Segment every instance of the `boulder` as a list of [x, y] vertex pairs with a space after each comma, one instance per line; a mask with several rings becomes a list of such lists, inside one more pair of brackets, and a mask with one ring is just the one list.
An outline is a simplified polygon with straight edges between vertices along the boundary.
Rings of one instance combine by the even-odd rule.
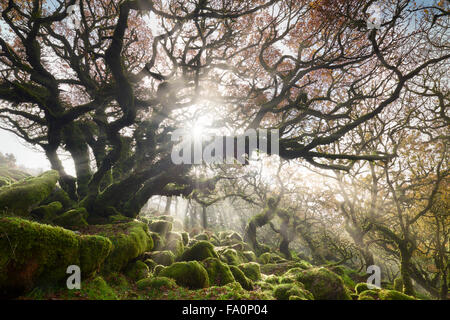
[[44, 173], [36, 177], [29, 177], [4, 187], [0, 188], [0, 214], [12, 214], [24, 217], [29, 216], [30, 212], [49, 196], [54, 189], [59, 176], [57, 171], [51, 170]]
[[210, 285], [218, 286], [222, 286], [235, 281], [235, 279], [230, 269], [227, 265], [216, 258], [208, 258], [204, 260], [203, 259], [202, 264], [205, 268], [208, 274], [209, 281]]
[[311, 268], [313, 269], [304, 270], [297, 274], [296, 280], [304, 284], [305, 288], [313, 294], [316, 300], [352, 300], [344, 286], [342, 279], [335, 273], [325, 268]]
[[261, 280], [261, 272], [259, 264], [254, 262], [247, 262], [249, 263], [245, 263], [241, 264], [238, 266], [245, 275], [247, 277], [253, 281], [256, 281]]
[[209, 281], [208, 274], [204, 267], [197, 261], [190, 261], [188, 262], [177, 262], [165, 268], [159, 272], [158, 276], [162, 276], [174, 279], [179, 286], [186, 287], [190, 289], [198, 289], [205, 288], [209, 286]]
[[180, 260], [183, 261], [193, 261], [191, 260], [201, 261], [207, 258], [213, 257], [214, 258], [218, 258], [218, 256], [214, 249], [213, 245], [207, 241], [201, 240], [196, 243], [191, 247], [186, 249], [182, 255]]

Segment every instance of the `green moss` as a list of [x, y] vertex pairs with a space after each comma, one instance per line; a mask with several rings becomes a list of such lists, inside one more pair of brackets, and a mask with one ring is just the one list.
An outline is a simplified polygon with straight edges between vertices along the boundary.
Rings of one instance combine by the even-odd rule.
[[33, 208], [35, 208], [50, 195], [55, 186], [59, 176], [57, 171], [52, 170], [44, 173], [36, 177], [30, 177], [4, 187], [0, 188], [0, 213], [12, 214], [20, 216], [28, 216]]
[[161, 237], [165, 238], [167, 233], [171, 231], [172, 229], [172, 222], [164, 220], [154, 220], [156, 221], [152, 221], [148, 226], [150, 230], [150, 231], [154, 232], [160, 235]]
[[154, 245], [153, 246], [154, 249], [157, 250], [161, 250], [163, 249], [165, 245], [165, 241], [164, 240], [158, 233], [154, 232], [151, 232], [149, 233], [152, 239]]
[[69, 196], [64, 190], [58, 187], [55, 187], [53, 191], [51, 192], [50, 196], [45, 199], [41, 204], [44, 205], [49, 204], [56, 201], [61, 203], [63, 207], [64, 210], [67, 210], [73, 208], [76, 204]]
[[392, 290], [384, 290], [384, 289], [379, 291], [379, 296], [380, 300], [416, 300], [414, 297], [410, 296], [398, 291]]
[[116, 214], [110, 215], [109, 214], [108, 218], [111, 223], [128, 222], [132, 220], [132, 219], [123, 215], [119, 213]]
[[156, 265], [154, 268], [153, 273], [155, 276], [159, 275], [159, 273], [166, 267], [162, 265]]
[[237, 251], [233, 249], [225, 249], [220, 255], [222, 260], [228, 264], [231, 265], [238, 265], [242, 263], [243, 263], [241, 256], [240, 258]]
[[296, 280], [303, 283], [308, 291], [312, 292], [316, 300], [350, 300], [351, 298], [345, 288], [342, 279], [338, 275], [331, 271], [325, 268], [311, 268], [313, 269], [304, 270], [296, 276]]
[[261, 280], [261, 272], [259, 264], [258, 264], [254, 262], [247, 262], [249, 263], [240, 264], [238, 267], [242, 270], [245, 275], [246, 276], [253, 281], [256, 281]]
[[252, 280], [251, 280], [245, 276], [241, 269], [240, 270], [237, 266], [231, 265], [229, 267], [233, 275], [235, 280], [240, 283], [240, 284], [245, 290], [249, 290], [249, 291], [253, 290], [253, 284]]
[[45, 222], [51, 222], [63, 208], [62, 204], [58, 201], [54, 201], [46, 205], [42, 205], [32, 210], [30, 214], [34, 219]]
[[355, 287], [355, 291], [358, 295], [363, 292], [367, 290], [369, 290], [369, 288], [367, 284], [368, 283], [358, 283]]
[[200, 233], [202, 234], [199, 234], [193, 237], [196, 240], [202, 241], [201, 240], [207, 241], [209, 240], [209, 236], [205, 233]]
[[168, 266], [174, 263], [175, 261], [175, 256], [172, 252], [167, 250], [168, 251], [155, 251], [148, 254], [150, 258], [156, 262], [156, 263], [164, 266]]
[[378, 300], [379, 296], [379, 290], [365, 290], [359, 294], [359, 296], [358, 300]]
[[112, 288], [107, 284], [103, 278], [99, 276], [91, 280], [85, 281], [81, 283], [81, 289], [79, 290], [73, 290], [75, 294], [75, 291], [80, 291], [80, 295], [82, 295], [86, 298], [90, 300], [117, 300], [118, 297]]
[[228, 265], [227, 265], [216, 258], [208, 258], [204, 260], [203, 259], [202, 264], [205, 268], [208, 274], [209, 281], [210, 285], [221, 286], [235, 281], [235, 279]]
[[163, 276], [175, 279], [175, 280], [178, 285], [192, 289], [205, 288], [209, 286], [209, 281], [208, 274], [204, 267], [200, 263], [196, 261], [191, 261], [187, 262], [178, 262], [171, 265], [163, 269], [159, 274], [159, 276]]
[[108, 238], [96, 235], [88, 235], [80, 237], [80, 266], [82, 273], [82, 277], [88, 277], [93, 274], [100, 270], [101, 266], [107, 257], [110, 253], [112, 249], [112, 243]]
[[267, 253], [264, 253], [258, 257], [258, 262], [262, 264], [274, 263], [285, 262], [286, 260], [278, 255], [274, 253], [269, 252], [265, 252]]
[[183, 243], [186, 247], [188, 245], [189, 241], [189, 233], [185, 232], [183, 232], [180, 234], [182, 235]]
[[86, 220], [88, 216], [86, 209], [81, 207], [82, 208], [73, 209], [66, 212], [55, 218], [52, 222], [57, 225], [66, 228], [70, 229], [73, 228], [78, 228], [89, 225], [88, 224]]
[[67, 278], [66, 270], [69, 265], [80, 265], [80, 238], [74, 232], [57, 227], [41, 224], [15, 217], [2, 217], [0, 223], [0, 294], [13, 293], [19, 293], [30, 288], [38, 283], [47, 283], [49, 284], [58, 283]]
[[268, 276], [263, 280], [266, 282], [272, 284], [280, 284], [280, 282], [281, 278], [278, 276], [274, 275], [270, 275]]
[[246, 260], [246, 262], [256, 262], [257, 260], [255, 253], [252, 251], [243, 251], [242, 254], [243, 256]]
[[151, 273], [158, 264], [153, 260], [151, 259], [145, 259], [144, 262], [148, 267], [150, 271]]
[[158, 290], [169, 289], [173, 289], [177, 287], [175, 280], [165, 277], [153, 277], [155, 278], [150, 278], [139, 280], [136, 284], [138, 289], [142, 290], [147, 289]]
[[214, 258], [218, 258], [218, 256], [214, 249], [214, 247], [210, 242], [202, 240], [195, 243], [192, 247], [185, 250], [181, 257], [181, 261], [193, 261], [191, 260], [201, 261], [208, 258], [212, 257]]
[[314, 298], [312, 294], [308, 291], [301, 287], [301, 285], [297, 283], [290, 283], [288, 284], [282, 284], [275, 286], [273, 293], [274, 297], [278, 300], [289, 300], [290, 295], [291, 296], [296, 296], [302, 298], [302, 300], [314, 300]]
[[94, 226], [90, 227], [94, 233], [108, 237], [111, 241], [113, 246], [111, 254], [106, 259], [101, 271], [104, 273], [117, 272], [121, 270], [132, 260], [143, 254], [145, 252], [152, 250], [153, 246], [153, 242], [147, 228], [147, 225], [141, 222], [133, 221], [128, 223], [109, 225]]
[[150, 276], [150, 272], [148, 266], [143, 262], [139, 260], [137, 260], [137, 261], [129, 263], [127, 267], [125, 269], [124, 273], [126, 276], [134, 281], [138, 281], [142, 279], [148, 278]]

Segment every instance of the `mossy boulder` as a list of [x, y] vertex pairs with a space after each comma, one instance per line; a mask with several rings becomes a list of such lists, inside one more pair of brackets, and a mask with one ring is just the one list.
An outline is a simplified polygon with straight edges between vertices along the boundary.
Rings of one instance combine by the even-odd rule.
[[359, 295], [358, 300], [378, 300], [379, 298], [379, 290], [375, 290], [371, 289], [370, 290], [366, 290], [362, 291]]
[[82, 235], [80, 238], [80, 266], [83, 277], [87, 277], [100, 271], [102, 265], [105, 260], [112, 250], [112, 243], [108, 238], [96, 235]]
[[154, 245], [153, 246], [154, 250], [161, 250], [163, 249], [165, 245], [165, 241], [158, 233], [154, 232], [149, 232], [150, 235], [152, 239]]
[[147, 265], [143, 262], [139, 260], [131, 262], [130, 262], [125, 269], [124, 273], [126, 276], [134, 281], [138, 281], [142, 279], [148, 278], [151, 274], [149, 269]]
[[62, 284], [67, 278], [67, 269], [71, 264], [80, 266], [83, 278], [89, 277], [98, 269], [110, 252], [112, 245], [108, 239], [97, 236], [81, 236], [71, 231], [58, 227], [38, 223], [16, 217], [2, 217], [0, 223], [0, 296], [9, 294], [13, 296], [29, 289], [35, 285], [43, 284], [47, 285]]
[[50, 222], [57, 217], [57, 214], [62, 211], [63, 207], [61, 203], [59, 201], [55, 201], [46, 205], [42, 205], [32, 210], [30, 214], [32, 218], [41, 221], [46, 222]]
[[7, 186], [0, 187], [0, 214], [12, 214], [24, 217], [29, 215], [31, 211], [35, 208], [50, 195], [55, 186], [59, 176], [57, 171], [51, 170], [44, 173], [36, 177], [29, 177]]
[[116, 272], [120, 271], [127, 266], [128, 263], [144, 253], [153, 249], [153, 241], [150, 235], [146, 224], [138, 221], [130, 221], [132, 222], [114, 224], [89, 226], [85, 228], [80, 229], [81, 232], [87, 234], [97, 234], [109, 238], [113, 245], [112, 250], [108, 257], [106, 259], [101, 269], [101, 272], [106, 273]]
[[209, 281], [210, 285], [218, 286], [222, 286], [235, 281], [235, 279], [228, 265], [222, 262], [216, 258], [208, 258], [204, 260], [203, 259], [202, 264], [205, 268], [208, 274]]
[[223, 251], [222, 251], [220, 255], [220, 256], [222, 260], [223, 261], [230, 265], [238, 265], [242, 263], [243, 263], [243, 259], [239, 256], [237, 251], [233, 249], [227, 249]]
[[187, 262], [177, 262], [163, 269], [158, 275], [174, 279], [179, 286], [186, 287], [190, 289], [196, 289], [205, 288], [209, 286], [209, 281], [208, 274], [204, 267], [197, 261], [189, 261]]
[[153, 260], [151, 259], [145, 259], [143, 262], [147, 265], [150, 271], [151, 273], [158, 264]]
[[180, 260], [183, 261], [194, 261], [192, 260], [201, 261], [211, 257], [214, 258], [219, 258], [215, 250], [214, 251], [214, 247], [210, 242], [202, 240], [196, 243], [191, 247], [186, 249], [182, 255]]
[[205, 233], [201, 233], [199, 234], [194, 236], [193, 239], [201, 241], [201, 240], [208, 241], [209, 239], [209, 235]]
[[258, 257], [258, 262], [262, 264], [285, 262], [287, 260], [274, 253], [269, 252], [265, 252], [267, 253], [264, 253]]
[[311, 292], [316, 300], [352, 300], [345, 288], [342, 279], [338, 275], [331, 271], [325, 268], [311, 268], [313, 269], [304, 270], [297, 275], [296, 280], [303, 283], [306, 289]]
[[243, 251], [242, 254], [243, 257], [245, 258], [246, 262], [256, 262], [257, 260], [257, 258], [254, 252], [252, 251]]
[[67, 193], [62, 189], [59, 187], [55, 187], [51, 193], [41, 204], [42, 205], [46, 205], [56, 201], [61, 203], [63, 207], [64, 210], [66, 211], [74, 207], [75, 207], [76, 203], [75, 201], [71, 199]]
[[137, 288], [141, 290], [148, 289], [156, 290], [169, 289], [173, 289], [177, 286], [175, 280], [167, 277], [158, 277], [160, 276], [152, 278], [148, 278], [140, 280], [136, 283]]
[[150, 230], [150, 231], [154, 232], [158, 234], [163, 238], [165, 238], [167, 233], [171, 231], [172, 229], [172, 222], [164, 220], [157, 220], [150, 222], [148, 226]]
[[247, 277], [253, 281], [256, 281], [261, 280], [261, 273], [260, 266], [258, 263], [252, 262], [247, 262], [249, 263], [245, 263], [241, 264], [238, 266], [245, 275]]
[[156, 263], [164, 266], [168, 266], [174, 263], [175, 261], [175, 256], [172, 251], [165, 250], [167, 251], [158, 251], [150, 252], [146, 253], [146, 257], [148, 257], [155, 261]]
[[154, 276], [158, 276], [161, 271], [166, 267], [162, 265], [156, 265], [154, 268], [153, 272]]
[[166, 237], [166, 241], [165, 250], [168, 250], [172, 252], [178, 257], [183, 253], [184, 249], [183, 239], [181, 234], [176, 232], [168, 232]]
[[239, 282], [243, 289], [250, 291], [254, 289], [253, 284], [252, 280], [251, 280], [245, 276], [241, 269], [240, 270], [237, 266], [231, 265], [229, 267], [236, 281]]
[[368, 283], [358, 283], [355, 287], [355, 291], [358, 295], [367, 290], [371, 290], [370, 289], [367, 284]]
[[274, 275], [267, 275], [269, 276], [265, 276], [264, 281], [271, 284], [280, 284], [281, 277]]
[[118, 300], [119, 298], [116, 293], [101, 276], [99, 276], [89, 280], [81, 282], [81, 288], [79, 291], [79, 295], [87, 299], [92, 300]]
[[274, 287], [273, 293], [274, 297], [278, 300], [289, 300], [290, 296], [295, 296], [300, 298], [300, 300], [314, 300], [313, 294], [303, 288], [302, 288], [301, 284], [297, 283], [290, 283], [288, 284], [281, 284]]
[[88, 225], [87, 221], [86, 220], [88, 216], [86, 209], [81, 207], [82, 208], [73, 209], [66, 212], [58, 216], [52, 220], [53, 223], [57, 225], [68, 229], [77, 228], [83, 227]]
[[182, 237], [184, 246], [187, 246], [189, 242], [189, 233], [185, 232], [181, 232]]
[[386, 290], [384, 289], [379, 291], [379, 295], [380, 300], [416, 300], [414, 297], [410, 296], [398, 291], [394, 290]]

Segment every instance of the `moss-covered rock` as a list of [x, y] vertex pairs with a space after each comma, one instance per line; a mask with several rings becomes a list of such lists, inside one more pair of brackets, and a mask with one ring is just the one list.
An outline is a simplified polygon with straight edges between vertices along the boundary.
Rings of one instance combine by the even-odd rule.
[[196, 243], [191, 247], [186, 249], [182, 255], [180, 260], [183, 261], [193, 261], [191, 260], [201, 261], [208, 258], [212, 257], [215, 258], [219, 258], [217, 254], [214, 249], [214, 247], [211, 243], [207, 241], [201, 240]]
[[67, 276], [67, 266], [74, 265], [80, 266], [84, 278], [94, 273], [103, 262], [110, 251], [111, 247], [110, 241], [102, 237], [88, 236], [80, 236], [71, 231], [61, 228], [38, 223], [16, 217], [2, 217], [0, 221], [0, 295], [10, 294], [13, 296], [29, 289], [35, 285], [42, 284], [49, 285], [63, 283]]
[[46, 222], [50, 222], [55, 218], [56, 218], [58, 213], [63, 209], [63, 207], [61, 203], [57, 201], [55, 201], [46, 205], [42, 205], [32, 210], [30, 214], [32, 218], [41, 221]]
[[245, 263], [241, 264], [238, 266], [245, 275], [247, 277], [253, 281], [256, 281], [261, 280], [261, 273], [260, 266], [258, 263], [252, 262], [247, 262], [249, 263]]
[[147, 225], [138, 221], [130, 221], [132, 222], [115, 224], [90, 226], [80, 229], [83, 233], [100, 235], [109, 238], [113, 246], [112, 251], [106, 259], [101, 269], [101, 272], [106, 273], [117, 272], [126, 267], [129, 262], [146, 252], [152, 250], [153, 246], [153, 242], [148, 230]]
[[162, 265], [156, 265], [154, 268], [153, 272], [154, 276], [158, 276], [161, 271], [166, 267]]
[[62, 189], [59, 187], [55, 187], [51, 193], [41, 204], [41, 205], [45, 205], [49, 204], [53, 202], [59, 202], [62, 204], [64, 211], [66, 211], [74, 207], [75, 207], [76, 203], [75, 201], [71, 199], [67, 193]]
[[306, 289], [311, 292], [316, 300], [350, 300], [351, 298], [345, 288], [342, 279], [338, 275], [331, 271], [325, 268], [311, 268], [313, 269], [304, 270], [298, 274], [296, 280], [303, 283]]
[[134, 281], [138, 281], [142, 279], [148, 278], [150, 276], [150, 272], [148, 266], [143, 262], [139, 260], [131, 262], [130, 262], [125, 269], [124, 273], [126, 276]]
[[300, 298], [302, 300], [314, 300], [312, 293], [308, 291], [301, 287], [301, 284], [297, 283], [291, 283], [287, 284], [281, 284], [274, 287], [273, 296], [278, 300], [288, 300], [292, 296], [296, 296]]
[[239, 256], [237, 251], [233, 249], [227, 249], [222, 252], [221, 251], [220, 257], [222, 260], [223, 261], [230, 265], [238, 265], [242, 263], [243, 263], [243, 259]]
[[182, 237], [184, 246], [187, 246], [189, 242], [190, 238], [189, 240], [189, 233], [185, 232], [181, 232]]
[[208, 258], [204, 260], [203, 259], [202, 264], [207, 271], [210, 285], [222, 286], [235, 281], [235, 279], [228, 265], [222, 262], [216, 258]]
[[264, 253], [258, 257], [258, 262], [262, 264], [285, 262], [287, 260], [274, 253], [269, 252], [265, 252], [267, 253]]
[[410, 296], [398, 291], [394, 290], [384, 290], [384, 289], [379, 291], [379, 295], [380, 300], [416, 300], [414, 297]]
[[378, 300], [379, 298], [379, 290], [375, 290], [371, 289], [372, 290], [366, 290], [362, 291], [359, 295], [358, 300]]
[[194, 236], [193, 239], [200, 241], [202, 240], [204, 241], [208, 241], [209, 239], [209, 235], [205, 233], [201, 233], [199, 234]]
[[158, 275], [174, 279], [178, 285], [192, 289], [205, 288], [209, 286], [209, 281], [208, 274], [204, 267], [197, 261], [191, 261], [187, 262], [177, 262], [163, 269]]
[[358, 283], [355, 287], [355, 291], [358, 295], [364, 291], [369, 290], [369, 288], [367, 284], [368, 283]]
[[165, 238], [167, 233], [171, 231], [172, 229], [172, 222], [164, 220], [157, 220], [150, 222], [148, 226], [150, 230], [150, 231], [154, 232], [158, 234], [163, 238]]
[[148, 267], [150, 272], [153, 272], [154, 268], [158, 265], [154, 260], [150, 259], [146, 259], [143, 261]]
[[102, 277], [99, 276], [91, 280], [85, 281], [81, 283], [81, 289], [76, 291], [79, 291], [81, 295], [90, 300], [117, 300], [118, 298], [116, 293], [106, 282]]
[[252, 280], [251, 280], [245, 276], [241, 269], [240, 270], [237, 266], [231, 265], [229, 267], [236, 281], [239, 282], [243, 289], [250, 291], [254, 288]]
[[254, 252], [252, 251], [243, 251], [242, 254], [246, 261], [247, 262], [256, 262], [257, 260], [257, 258]]
[[140, 280], [136, 283], [137, 288], [141, 290], [148, 289], [158, 290], [167, 289], [173, 289], [177, 286], [175, 280], [170, 278], [164, 277], [158, 277], [160, 276], [152, 278], [148, 278]]
[[264, 281], [271, 284], [280, 284], [281, 277], [274, 275], [267, 275], [269, 276], [265, 276]]
[[96, 273], [100, 270], [103, 263], [112, 250], [112, 243], [108, 238], [96, 235], [84, 235], [80, 237], [80, 267], [84, 278]]
[[88, 224], [86, 220], [88, 216], [86, 209], [81, 207], [82, 208], [73, 209], [66, 212], [54, 218], [52, 222], [57, 225], [68, 229], [77, 228], [83, 227], [88, 225]]
[[149, 232], [150, 235], [152, 239], [154, 246], [153, 244], [153, 249], [156, 250], [163, 250], [163, 249], [165, 245], [165, 239], [161, 237], [158, 233], [154, 232]]
[[146, 253], [146, 257], [148, 257], [153, 260], [158, 264], [165, 266], [169, 266], [175, 262], [175, 256], [172, 251], [165, 250], [167, 251], [158, 251], [150, 252]]
[[12, 214], [24, 217], [29, 215], [31, 211], [35, 208], [50, 195], [55, 186], [59, 176], [57, 171], [51, 170], [44, 173], [36, 177], [30, 177], [4, 187], [0, 188], [0, 214]]

